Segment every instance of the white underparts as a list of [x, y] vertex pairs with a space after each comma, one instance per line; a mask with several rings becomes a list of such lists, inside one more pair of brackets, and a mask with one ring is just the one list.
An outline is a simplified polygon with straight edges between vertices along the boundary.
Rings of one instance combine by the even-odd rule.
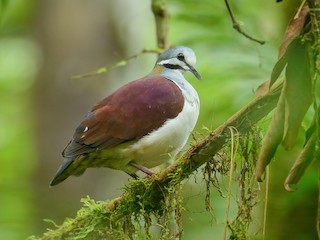
[[[199, 102], [197, 94], [193, 99], [193, 101], [185, 100], [183, 109], [174, 119], [170, 119], [165, 122], [160, 128], [152, 132], [145, 136], [137, 142], [124, 151], [132, 155], [133, 161], [143, 166], [151, 168], [161, 164], [173, 157], [183, 148], [187, 141], [189, 136], [193, 129], [196, 123], [199, 113]], [[184, 95], [187, 93], [182, 90]]]

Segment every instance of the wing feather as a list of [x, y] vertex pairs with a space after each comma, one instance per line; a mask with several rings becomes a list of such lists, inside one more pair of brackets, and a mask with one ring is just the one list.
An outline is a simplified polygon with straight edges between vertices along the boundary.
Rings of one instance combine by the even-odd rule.
[[125, 85], [93, 107], [81, 124], [77, 127], [72, 139], [62, 153], [64, 157], [73, 157], [82, 154], [92, 152], [98, 149], [106, 148], [114, 146], [130, 140], [138, 139], [142, 137], [163, 125], [166, 120], [176, 117], [182, 110], [184, 103], [184, 98], [181, 91], [177, 85], [171, 81], [161, 76], [148, 76]]

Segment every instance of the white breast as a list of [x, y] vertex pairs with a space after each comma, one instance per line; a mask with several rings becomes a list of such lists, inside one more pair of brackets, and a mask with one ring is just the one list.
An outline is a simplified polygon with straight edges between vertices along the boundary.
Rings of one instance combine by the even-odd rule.
[[189, 85], [187, 90], [181, 89], [185, 98], [184, 106], [181, 112], [177, 116], [176, 118], [167, 120], [160, 128], [150, 133], [142, 138], [137, 142], [129, 147], [126, 151], [126, 154], [130, 154], [132, 160], [137, 163], [149, 168], [157, 166], [172, 158], [183, 148], [187, 141], [190, 134], [194, 128], [198, 118], [199, 112], [199, 99], [197, 93], [187, 81], [185, 82]]

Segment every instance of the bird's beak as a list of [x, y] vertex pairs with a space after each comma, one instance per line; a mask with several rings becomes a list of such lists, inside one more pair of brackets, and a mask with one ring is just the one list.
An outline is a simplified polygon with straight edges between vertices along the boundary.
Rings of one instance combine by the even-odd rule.
[[191, 66], [187, 66], [189, 67], [189, 71], [192, 72], [197, 79], [201, 80], [202, 78], [198, 71], [193, 67]]

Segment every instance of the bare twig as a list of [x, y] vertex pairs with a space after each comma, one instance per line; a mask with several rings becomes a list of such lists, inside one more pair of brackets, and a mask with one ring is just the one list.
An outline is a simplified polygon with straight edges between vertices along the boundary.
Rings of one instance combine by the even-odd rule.
[[143, 49], [141, 52], [119, 61], [109, 67], [104, 66], [92, 71], [82, 74], [76, 75], [71, 77], [71, 79], [76, 80], [88, 77], [96, 76], [107, 72], [113, 69], [125, 66], [131, 61], [135, 59], [141, 55], [147, 53], [152, 53], [161, 54], [163, 50], [169, 48], [169, 39], [168, 35], [169, 31], [169, 14], [166, 8], [163, 0], [152, 0], [152, 10], [155, 17], [156, 28], [157, 42], [157, 49]]
[[230, 206], [232, 190], [232, 184], [234, 169], [235, 157], [239, 143], [238, 139], [235, 143], [235, 133], [237, 137], [238, 138], [239, 138], [239, 135], [236, 128], [230, 126], [229, 128], [230, 132], [231, 144], [230, 165], [228, 185], [228, 191], [227, 198], [225, 222], [224, 231], [224, 238], [222, 239], [226, 240], [227, 238], [227, 231], [229, 223], [229, 218]]
[[72, 80], [76, 80], [88, 77], [90, 77], [102, 74], [114, 69], [125, 66], [131, 61], [137, 58], [143, 54], [148, 53], [154, 53], [158, 54], [162, 53], [162, 49], [142, 49], [141, 52], [135, 54], [129, 57], [119, 61], [109, 67], [100, 67], [100, 68], [93, 71], [78, 75], [72, 76], [71, 78]]
[[239, 33], [243, 35], [247, 38], [258, 43], [262, 45], [265, 44], [265, 41], [261, 40], [259, 40], [251, 36], [242, 30], [242, 29], [239, 23], [235, 18], [231, 8], [229, 4], [228, 0], [225, 0], [225, 3], [229, 13], [233, 26], [233, 28], [239, 32]]

